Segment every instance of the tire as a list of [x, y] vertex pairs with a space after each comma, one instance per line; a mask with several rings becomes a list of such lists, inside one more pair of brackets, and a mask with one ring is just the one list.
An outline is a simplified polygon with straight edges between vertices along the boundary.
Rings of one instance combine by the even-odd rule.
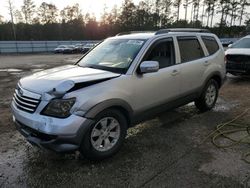
[[112, 156], [119, 151], [125, 139], [127, 132], [127, 120], [123, 114], [119, 111], [114, 109], [108, 109], [101, 112], [95, 117], [95, 121], [90, 127], [86, 133], [82, 141], [80, 148], [80, 153], [87, 159], [96, 161], [105, 159]]
[[219, 89], [218, 83], [213, 79], [212, 79], [208, 81], [208, 82], [203, 90], [202, 94], [201, 95], [195, 102], [196, 107], [202, 112], [208, 111], [212, 109], [215, 105], [218, 97]]

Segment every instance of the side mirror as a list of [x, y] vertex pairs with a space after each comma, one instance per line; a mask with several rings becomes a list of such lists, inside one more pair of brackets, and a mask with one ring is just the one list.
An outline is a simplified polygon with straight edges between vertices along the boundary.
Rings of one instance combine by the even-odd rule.
[[149, 73], [158, 72], [159, 68], [159, 62], [157, 61], [143, 61], [140, 65], [140, 73], [145, 74], [145, 73]]
[[229, 43], [228, 48], [231, 48], [232, 46], [232, 44], [230, 44]]

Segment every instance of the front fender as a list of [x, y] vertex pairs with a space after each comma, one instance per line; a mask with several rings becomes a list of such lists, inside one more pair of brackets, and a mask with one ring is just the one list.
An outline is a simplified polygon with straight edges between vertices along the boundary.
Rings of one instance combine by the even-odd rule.
[[91, 108], [85, 113], [84, 117], [92, 119], [99, 113], [108, 108], [116, 107], [121, 108], [127, 112], [130, 118], [132, 117], [133, 113], [132, 107], [125, 101], [122, 99], [118, 99], [119, 98], [115, 99], [109, 99], [101, 102], [97, 104]]

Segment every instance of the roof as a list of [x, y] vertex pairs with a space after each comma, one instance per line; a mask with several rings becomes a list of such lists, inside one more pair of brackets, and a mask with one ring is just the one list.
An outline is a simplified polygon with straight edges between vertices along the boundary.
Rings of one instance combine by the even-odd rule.
[[147, 33], [143, 33], [144, 32], [140, 33], [135, 33], [120, 35], [114, 36], [114, 38], [125, 39], [147, 39], [152, 38], [155, 34], [155, 32]]
[[120, 33], [113, 37], [111, 38], [128, 39], [144, 39], [146, 40], [160, 35], [175, 34], [180, 34], [187, 35], [192, 33], [192, 34], [196, 33], [211, 34], [209, 30], [205, 29], [189, 28], [172, 28], [168, 29], [163, 29], [156, 31], [138, 31], [124, 32]]

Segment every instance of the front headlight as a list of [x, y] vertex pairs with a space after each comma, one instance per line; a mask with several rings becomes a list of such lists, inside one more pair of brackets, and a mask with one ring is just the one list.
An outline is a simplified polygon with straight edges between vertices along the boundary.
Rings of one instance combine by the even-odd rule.
[[70, 111], [76, 100], [75, 98], [70, 98], [72, 99], [55, 99], [49, 102], [49, 103], [44, 109], [41, 114], [45, 115], [50, 116], [61, 118], [65, 118], [69, 116], [70, 116]]

